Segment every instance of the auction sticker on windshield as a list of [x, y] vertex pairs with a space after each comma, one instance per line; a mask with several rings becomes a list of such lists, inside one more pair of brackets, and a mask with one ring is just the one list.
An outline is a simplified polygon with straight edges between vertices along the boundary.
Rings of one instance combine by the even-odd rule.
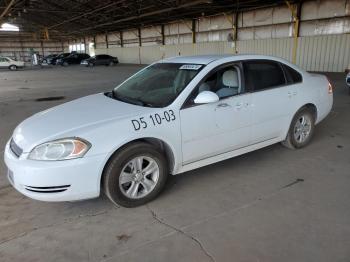
[[184, 65], [183, 65], [178, 69], [183, 70], [197, 70], [201, 68], [202, 66], [203, 65], [191, 64], [186, 64]]

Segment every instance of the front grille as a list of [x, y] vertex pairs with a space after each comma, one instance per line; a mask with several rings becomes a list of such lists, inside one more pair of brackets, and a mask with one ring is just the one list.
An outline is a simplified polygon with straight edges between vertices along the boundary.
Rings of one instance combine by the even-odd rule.
[[10, 144], [10, 148], [14, 154], [18, 157], [20, 157], [20, 156], [23, 152], [23, 150], [15, 143], [13, 139], [11, 139]]
[[71, 185], [63, 185], [61, 186], [42, 187], [26, 186], [24, 186], [26, 190], [33, 192], [40, 193], [58, 193], [66, 191], [70, 186]]

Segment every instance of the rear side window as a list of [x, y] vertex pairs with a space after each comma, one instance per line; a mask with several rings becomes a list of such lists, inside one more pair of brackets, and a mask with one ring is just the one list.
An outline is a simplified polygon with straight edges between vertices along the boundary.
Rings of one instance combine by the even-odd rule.
[[288, 83], [293, 84], [302, 82], [302, 77], [300, 73], [288, 66], [284, 64], [283, 65], [284, 71], [285, 71]]
[[265, 60], [253, 60], [244, 62], [244, 69], [246, 84], [252, 90], [257, 91], [284, 85], [286, 84], [286, 80], [282, 69], [279, 63], [273, 61]]

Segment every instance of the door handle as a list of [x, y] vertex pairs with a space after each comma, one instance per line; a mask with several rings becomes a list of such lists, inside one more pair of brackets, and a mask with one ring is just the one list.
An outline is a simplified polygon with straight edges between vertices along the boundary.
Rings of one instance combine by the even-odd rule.
[[236, 109], [241, 109], [243, 107], [243, 103], [237, 103], [235, 106]]
[[225, 103], [221, 103], [217, 105], [218, 108], [222, 108], [229, 107], [229, 104]]
[[289, 91], [288, 93], [288, 97], [296, 96], [297, 95], [297, 91], [292, 91], [294, 92]]

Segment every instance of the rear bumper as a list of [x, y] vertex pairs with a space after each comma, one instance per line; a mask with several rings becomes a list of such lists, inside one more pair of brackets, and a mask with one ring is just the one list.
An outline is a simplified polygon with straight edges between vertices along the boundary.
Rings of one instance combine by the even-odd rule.
[[60, 161], [35, 161], [26, 159], [25, 153], [19, 159], [14, 155], [9, 147], [9, 143], [5, 147], [4, 159], [8, 170], [7, 175], [10, 182], [15, 189], [24, 195], [37, 200], [57, 202], [60, 201], [70, 201], [86, 199], [98, 197], [100, 193], [100, 179], [105, 157], [103, 155], [87, 157], [72, 160]]
[[317, 117], [316, 124], [317, 124], [323, 120], [331, 111], [333, 104], [333, 94], [327, 94], [327, 98], [322, 101], [319, 106], [317, 106]]

